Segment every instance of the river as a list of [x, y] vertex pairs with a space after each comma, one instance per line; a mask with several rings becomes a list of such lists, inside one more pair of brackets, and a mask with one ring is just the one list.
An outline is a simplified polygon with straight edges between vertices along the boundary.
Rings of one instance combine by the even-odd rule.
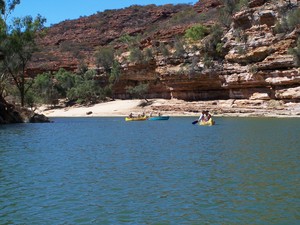
[[216, 125], [210, 127], [191, 125], [196, 118], [186, 117], [172, 117], [167, 121], [125, 122], [123, 118], [54, 118], [54, 123], [44, 124], [21, 124], [0, 126], [0, 224], [143, 224], [163, 225], [168, 224], [287, 224], [291, 225], [300, 223], [300, 119], [250, 118], [216, 118]]

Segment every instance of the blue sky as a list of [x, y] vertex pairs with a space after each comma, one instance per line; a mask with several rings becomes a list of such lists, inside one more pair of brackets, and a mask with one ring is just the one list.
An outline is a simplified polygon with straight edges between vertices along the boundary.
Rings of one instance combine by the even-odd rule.
[[30, 15], [34, 17], [38, 14], [40, 14], [47, 19], [47, 23], [44, 25], [49, 26], [58, 23], [67, 19], [76, 19], [82, 16], [88, 16], [98, 12], [101, 12], [107, 9], [117, 9], [127, 7], [135, 4], [140, 5], [157, 4], [155, 5], [189, 3], [193, 4], [198, 1], [196, 0], [141, 0], [137, 1], [133, 0], [21, 0], [21, 4], [17, 6], [11, 17], [21, 17], [25, 16]]

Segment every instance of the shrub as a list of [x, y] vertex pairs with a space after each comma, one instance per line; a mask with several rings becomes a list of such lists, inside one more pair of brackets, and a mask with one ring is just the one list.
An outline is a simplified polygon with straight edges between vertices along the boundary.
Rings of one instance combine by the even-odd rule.
[[106, 72], [109, 72], [114, 60], [114, 52], [113, 48], [109, 47], [105, 47], [107, 48], [102, 48], [98, 50], [95, 54], [95, 62], [98, 69], [101, 65], [104, 68]]
[[32, 88], [32, 92], [28, 93], [25, 98], [26, 102], [32, 107], [33, 103], [36, 102], [42, 103], [55, 105], [55, 104], [60, 96], [58, 91], [55, 87], [55, 85], [51, 74], [47, 73], [42, 73], [44, 74], [39, 74], [36, 78], [35, 76], [34, 82]]
[[160, 43], [158, 49], [159, 52], [165, 57], [169, 56], [170, 54], [170, 53], [167, 47], [164, 43]]
[[114, 61], [111, 71], [109, 79], [109, 82], [112, 84], [114, 84], [119, 81], [119, 80], [121, 73], [120, 67], [121, 67], [118, 61]]
[[145, 51], [145, 59], [147, 62], [153, 59], [153, 52], [151, 48], [147, 48]]
[[128, 44], [132, 42], [133, 42], [133, 41], [135, 38], [127, 34], [122, 35], [121, 38], [120, 36], [118, 40], [122, 43]]
[[232, 21], [232, 16], [235, 12], [239, 11], [242, 7], [247, 7], [248, 5], [248, 0], [222, 0], [223, 4], [223, 8], [220, 10], [219, 9], [219, 14], [218, 19], [220, 24], [222, 24], [226, 27], [229, 28]]
[[213, 58], [208, 56], [209, 55], [205, 55], [204, 58], [204, 67], [205, 69], [209, 69], [213, 68], [214, 65]]
[[217, 59], [223, 56], [223, 51], [222, 47], [223, 45], [221, 40], [223, 33], [223, 31], [219, 25], [216, 25], [211, 28], [211, 33], [207, 37], [205, 40], [203, 49], [202, 50], [203, 52], [209, 56]]
[[208, 34], [208, 30], [205, 26], [201, 25], [196, 25], [192, 27], [187, 30], [186, 31], [184, 37], [190, 40], [195, 41], [200, 40]]
[[55, 75], [54, 73], [54, 77], [56, 80], [55, 87], [60, 95], [62, 97], [66, 97], [67, 93], [67, 91], [73, 87], [74, 87], [75, 83], [75, 79], [76, 75], [70, 72], [65, 70], [66, 69], [60, 69]]
[[138, 85], [133, 87], [131, 86], [127, 86], [126, 88], [126, 92], [130, 94], [132, 97], [143, 98], [147, 101], [146, 96], [145, 96], [149, 89], [149, 84], [144, 84], [142, 83]]
[[82, 76], [77, 75], [75, 78], [75, 83], [74, 87], [73, 87], [67, 91], [67, 97], [71, 100], [77, 100], [78, 103], [80, 103], [95, 102], [102, 93], [102, 88], [98, 85], [96, 80], [94, 79], [97, 73], [93, 70], [89, 70]]
[[249, 68], [249, 72], [253, 74], [256, 74], [258, 71], [258, 67], [255, 65], [251, 65]]
[[177, 38], [176, 37], [174, 44], [175, 51], [174, 54], [175, 57], [182, 57], [186, 52], [184, 47], [184, 43], [181, 39]]
[[133, 47], [135, 48], [131, 48], [129, 58], [130, 61], [136, 63], [140, 63], [144, 61], [144, 57], [143, 52], [137, 47]]
[[277, 22], [277, 23], [275, 26], [275, 33], [287, 33], [293, 31], [300, 23], [300, 9], [294, 9], [287, 12], [286, 16], [283, 17], [281, 21]]
[[167, 25], [172, 26], [188, 24], [196, 23], [201, 21], [201, 14], [199, 14], [192, 8], [189, 8], [182, 10], [175, 14], [168, 22], [169, 24]]
[[297, 67], [300, 67], [300, 38], [298, 38], [296, 47], [294, 48], [289, 49], [289, 51], [288, 52], [294, 56], [294, 60]]

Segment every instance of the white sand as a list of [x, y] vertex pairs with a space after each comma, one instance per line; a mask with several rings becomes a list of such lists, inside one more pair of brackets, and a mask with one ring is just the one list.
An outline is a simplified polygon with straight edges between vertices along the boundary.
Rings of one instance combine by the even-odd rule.
[[165, 99], [149, 99], [152, 104], [141, 106], [146, 103], [145, 100], [116, 100], [108, 102], [96, 104], [92, 106], [80, 106], [76, 105], [71, 107], [53, 109], [49, 109], [45, 106], [40, 107], [36, 112], [44, 115], [48, 117], [118, 117], [116, 116], [123, 117], [127, 116], [131, 113], [135, 115], [144, 113], [149, 116], [150, 112], [158, 113], [158, 111], [164, 115], [177, 116], [199, 116], [202, 109], [209, 109], [216, 116], [229, 116], [248, 117], [252, 116], [257, 117], [300, 117], [300, 103], [291, 103], [285, 104], [283, 109], [273, 109], [271, 110], [263, 106], [259, 108], [255, 105], [248, 111], [249, 107], [241, 105], [241, 107], [233, 107], [232, 100], [230, 100], [187, 102], [182, 100], [174, 99], [169, 100]]
[[102, 117], [109, 116], [128, 116], [131, 112], [138, 113], [143, 113], [143, 109], [138, 105], [146, 101], [142, 100], [116, 100], [111, 102], [100, 103], [89, 107], [85, 106], [76, 106], [64, 108], [56, 109], [48, 109], [44, 106], [39, 108], [37, 112], [43, 114], [48, 117], [99, 117], [104, 116]]

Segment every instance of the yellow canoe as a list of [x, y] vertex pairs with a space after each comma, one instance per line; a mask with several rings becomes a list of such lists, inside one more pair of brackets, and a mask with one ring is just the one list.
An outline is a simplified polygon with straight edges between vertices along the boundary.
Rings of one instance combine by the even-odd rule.
[[201, 125], [206, 126], [211, 126], [215, 124], [215, 121], [211, 118], [207, 121], [199, 121], [201, 122], [197, 124]]
[[126, 116], [125, 121], [143, 121], [147, 120], [148, 117], [146, 116], [142, 117], [131, 117], [133, 118], [127, 117]]

